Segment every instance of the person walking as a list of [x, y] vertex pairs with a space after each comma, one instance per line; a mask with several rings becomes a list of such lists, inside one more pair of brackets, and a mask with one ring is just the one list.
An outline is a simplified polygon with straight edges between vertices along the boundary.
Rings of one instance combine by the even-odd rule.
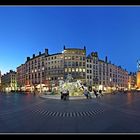
[[99, 90], [100, 97], [101, 96], [103, 96], [102, 90]]
[[84, 94], [88, 100], [88, 92], [86, 88], [84, 91]]
[[96, 96], [97, 99], [98, 95], [96, 89], [93, 90], [95, 96]]

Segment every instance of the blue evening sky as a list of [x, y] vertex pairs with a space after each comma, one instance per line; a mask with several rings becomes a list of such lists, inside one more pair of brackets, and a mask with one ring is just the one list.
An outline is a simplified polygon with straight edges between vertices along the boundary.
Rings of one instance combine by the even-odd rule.
[[140, 57], [140, 7], [133, 6], [78, 6], [15, 6], [1, 6], [0, 9], [0, 70], [4, 73], [11, 69], [16, 70], [16, 67], [25, 62], [27, 56], [32, 56], [33, 53], [38, 54], [39, 51], [44, 52], [45, 48], [48, 48], [50, 53], [55, 53], [63, 51], [63, 46], [70, 47], [83, 48], [85, 45], [87, 49], [87, 54], [93, 51], [97, 51], [101, 59], [104, 59], [107, 55], [109, 60], [116, 65], [120, 65], [125, 68], [129, 71], [135, 72], [137, 70], [136, 66], [136, 62]]

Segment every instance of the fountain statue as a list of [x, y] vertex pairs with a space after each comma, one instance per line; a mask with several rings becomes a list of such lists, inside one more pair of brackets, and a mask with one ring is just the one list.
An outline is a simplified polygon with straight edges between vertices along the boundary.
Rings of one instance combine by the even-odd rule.
[[83, 95], [83, 92], [86, 87], [82, 85], [82, 84], [80, 80], [74, 81], [73, 80], [73, 76], [72, 78], [71, 74], [68, 74], [66, 79], [64, 82], [63, 80], [59, 80], [58, 93], [65, 91], [63, 90], [68, 90], [69, 91], [69, 95], [72, 96], [76, 96]]

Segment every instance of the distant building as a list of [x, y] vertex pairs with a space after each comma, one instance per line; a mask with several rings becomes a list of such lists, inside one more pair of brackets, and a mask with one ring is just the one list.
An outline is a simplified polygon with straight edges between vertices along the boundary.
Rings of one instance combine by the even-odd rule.
[[10, 70], [10, 71], [3, 75], [2, 75], [1, 79], [2, 89], [3, 91], [7, 91], [8, 92], [17, 90], [17, 83], [16, 76], [16, 72], [12, 70]]
[[0, 92], [2, 87], [1, 86], [1, 70], [0, 73]]
[[25, 85], [26, 81], [26, 77], [25, 68], [25, 64], [21, 64], [18, 68], [17, 66], [17, 89], [20, 91], [25, 91], [25, 87], [26, 83]]
[[137, 85], [136, 85], [138, 90], [139, 88], [140, 90], [140, 60], [138, 60], [137, 63], [137, 72], [136, 77]]
[[129, 73], [128, 84], [128, 88], [129, 90], [137, 88], [136, 87], [136, 83], [137, 85], [136, 81], [137, 83], [136, 78], [136, 73], [129, 72], [131, 73]]

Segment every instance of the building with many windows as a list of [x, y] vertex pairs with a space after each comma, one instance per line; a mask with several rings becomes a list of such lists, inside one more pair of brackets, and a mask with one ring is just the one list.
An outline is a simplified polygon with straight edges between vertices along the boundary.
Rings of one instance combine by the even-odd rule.
[[32, 91], [36, 90], [41, 92], [44, 91], [49, 91], [53, 89], [57, 89], [60, 80], [66, 80], [68, 75], [72, 75], [73, 81], [79, 80], [84, 84], [88, 86], [92, 86], [95, 88], [104, 90], [115, 89], [127, 88], [128, 84], [128, 72], [119, 66], [114, 65], [110, 61], [109, 63], [106, 56], [104, 60], [100, 60], [97, 52], [93, 52], [86, 57], [86, 48], [81, 49], [77, 48], [67, 48], [64, 46], [62, 53], [49, 54], [47, 49], [46, 48], [44, 53], [39, 52], [39, 54], [35, 56], [35, 54], [33, 54], [32, 58], [28, 57], [27, 58], [26, 62], [18, 67], [17, 68], [17, 77], [18, 89], [28, 91]]
[[136, 73], [131, 72], [129, 73], [128, 84], [128, 89], [131, 90], [136, 89], [137, 82], [136, 79]]
[[82, 80], [80, 81], [85, 82], [85, 76], [86, 72], [85, 68], [86, 62], [86, 50], [85, 46], [84, 49], [68, 48], [67, 49], [64, 45], [64, 53], [63, 51], [64, 59], [64, 77], [66, 80], [67, 75], [70, 74], [74, 80]]
[[2, 91], [10, 92], [11, 91], [16, 91], [17, 89], [17, 83], [16, 76], [16, 72], [12, 70], [10, 70], [10, 71], [3, 75], [2, 74], [1, 81], [2, 87]]
[[128, 87], [128, 72], [119, 66], [117, 66], [113, 64], [112, 65], [110, 61], [109, 63], [106, 56], [105, 59], [106, 60], [100, 60], [98, 57], [98, 53], [96, 52], [92, 52], [91, 54], [87, 56], [86, 61], [86, 81], [87, 85], [93, 86], [93, 88], [104, 90], [109, 90], [124, 89]]
[[47, 89], [52, 90], [53, 87], [57, 87], [59, 84], [59, 80], [64, 80], [64, 57], [63, 53], [55, 53], [57, 54], [52, 54], [45, 57], [45, 81], [46, 81], [45, 83], [47, 87]]
[[87, 85], [94, 85], [96, 88], [99, 84], [99, 62], [98, 53], [96, 52], [92, 52], [91, 54], [86, 57], [86, 77], [85, 77]]
[[18, 91], [25, 91], [25, 82], [26, 84], [25, 75], [26, 77], [25, 70], [25, 64], [21, 64], [18, 68], [17, 66], [17, 83]]
[[62, 53], [50, 54], [48, 53], [48, 49], [45, 49], [45, 52], [41, 54], [41, 52], [39, 52], [39, 55], [37, 55], [33, 54], [32, 58], [28, 57], [27, 58], [26, 62], [18, 67], [17, 68], [17, 76], [18, 90], [31, 91], [37, 90], [41, 92], [43, 91], [50, 90], [51, 90], [59, 85], [59, 80], [66, 80], [68, 73], [69, 75], [70, 73], [74, 80], [80, 80], [84, 82], [85, 82], [85, 76], [86, 70], [85, 72], [86, 54], [86, 48], [82, 49], [72, 48], [68, 48], [64, 47], [64, 49]]
[[45, 81], [45, 70], [44, 63], [45, 55], [47, 54], [43, 53], [42, 55], [40, 51], [39, 54], [40, 55], [35, 56], [35, 54], [33, 54], [32, 58], [28, 57], [27, 58], [26, 62], [18, 67], [17, 68], [17, 78], [18, 90], [29, 91], [41, 90], [40, 91], [40, 93], [44, 85]]

